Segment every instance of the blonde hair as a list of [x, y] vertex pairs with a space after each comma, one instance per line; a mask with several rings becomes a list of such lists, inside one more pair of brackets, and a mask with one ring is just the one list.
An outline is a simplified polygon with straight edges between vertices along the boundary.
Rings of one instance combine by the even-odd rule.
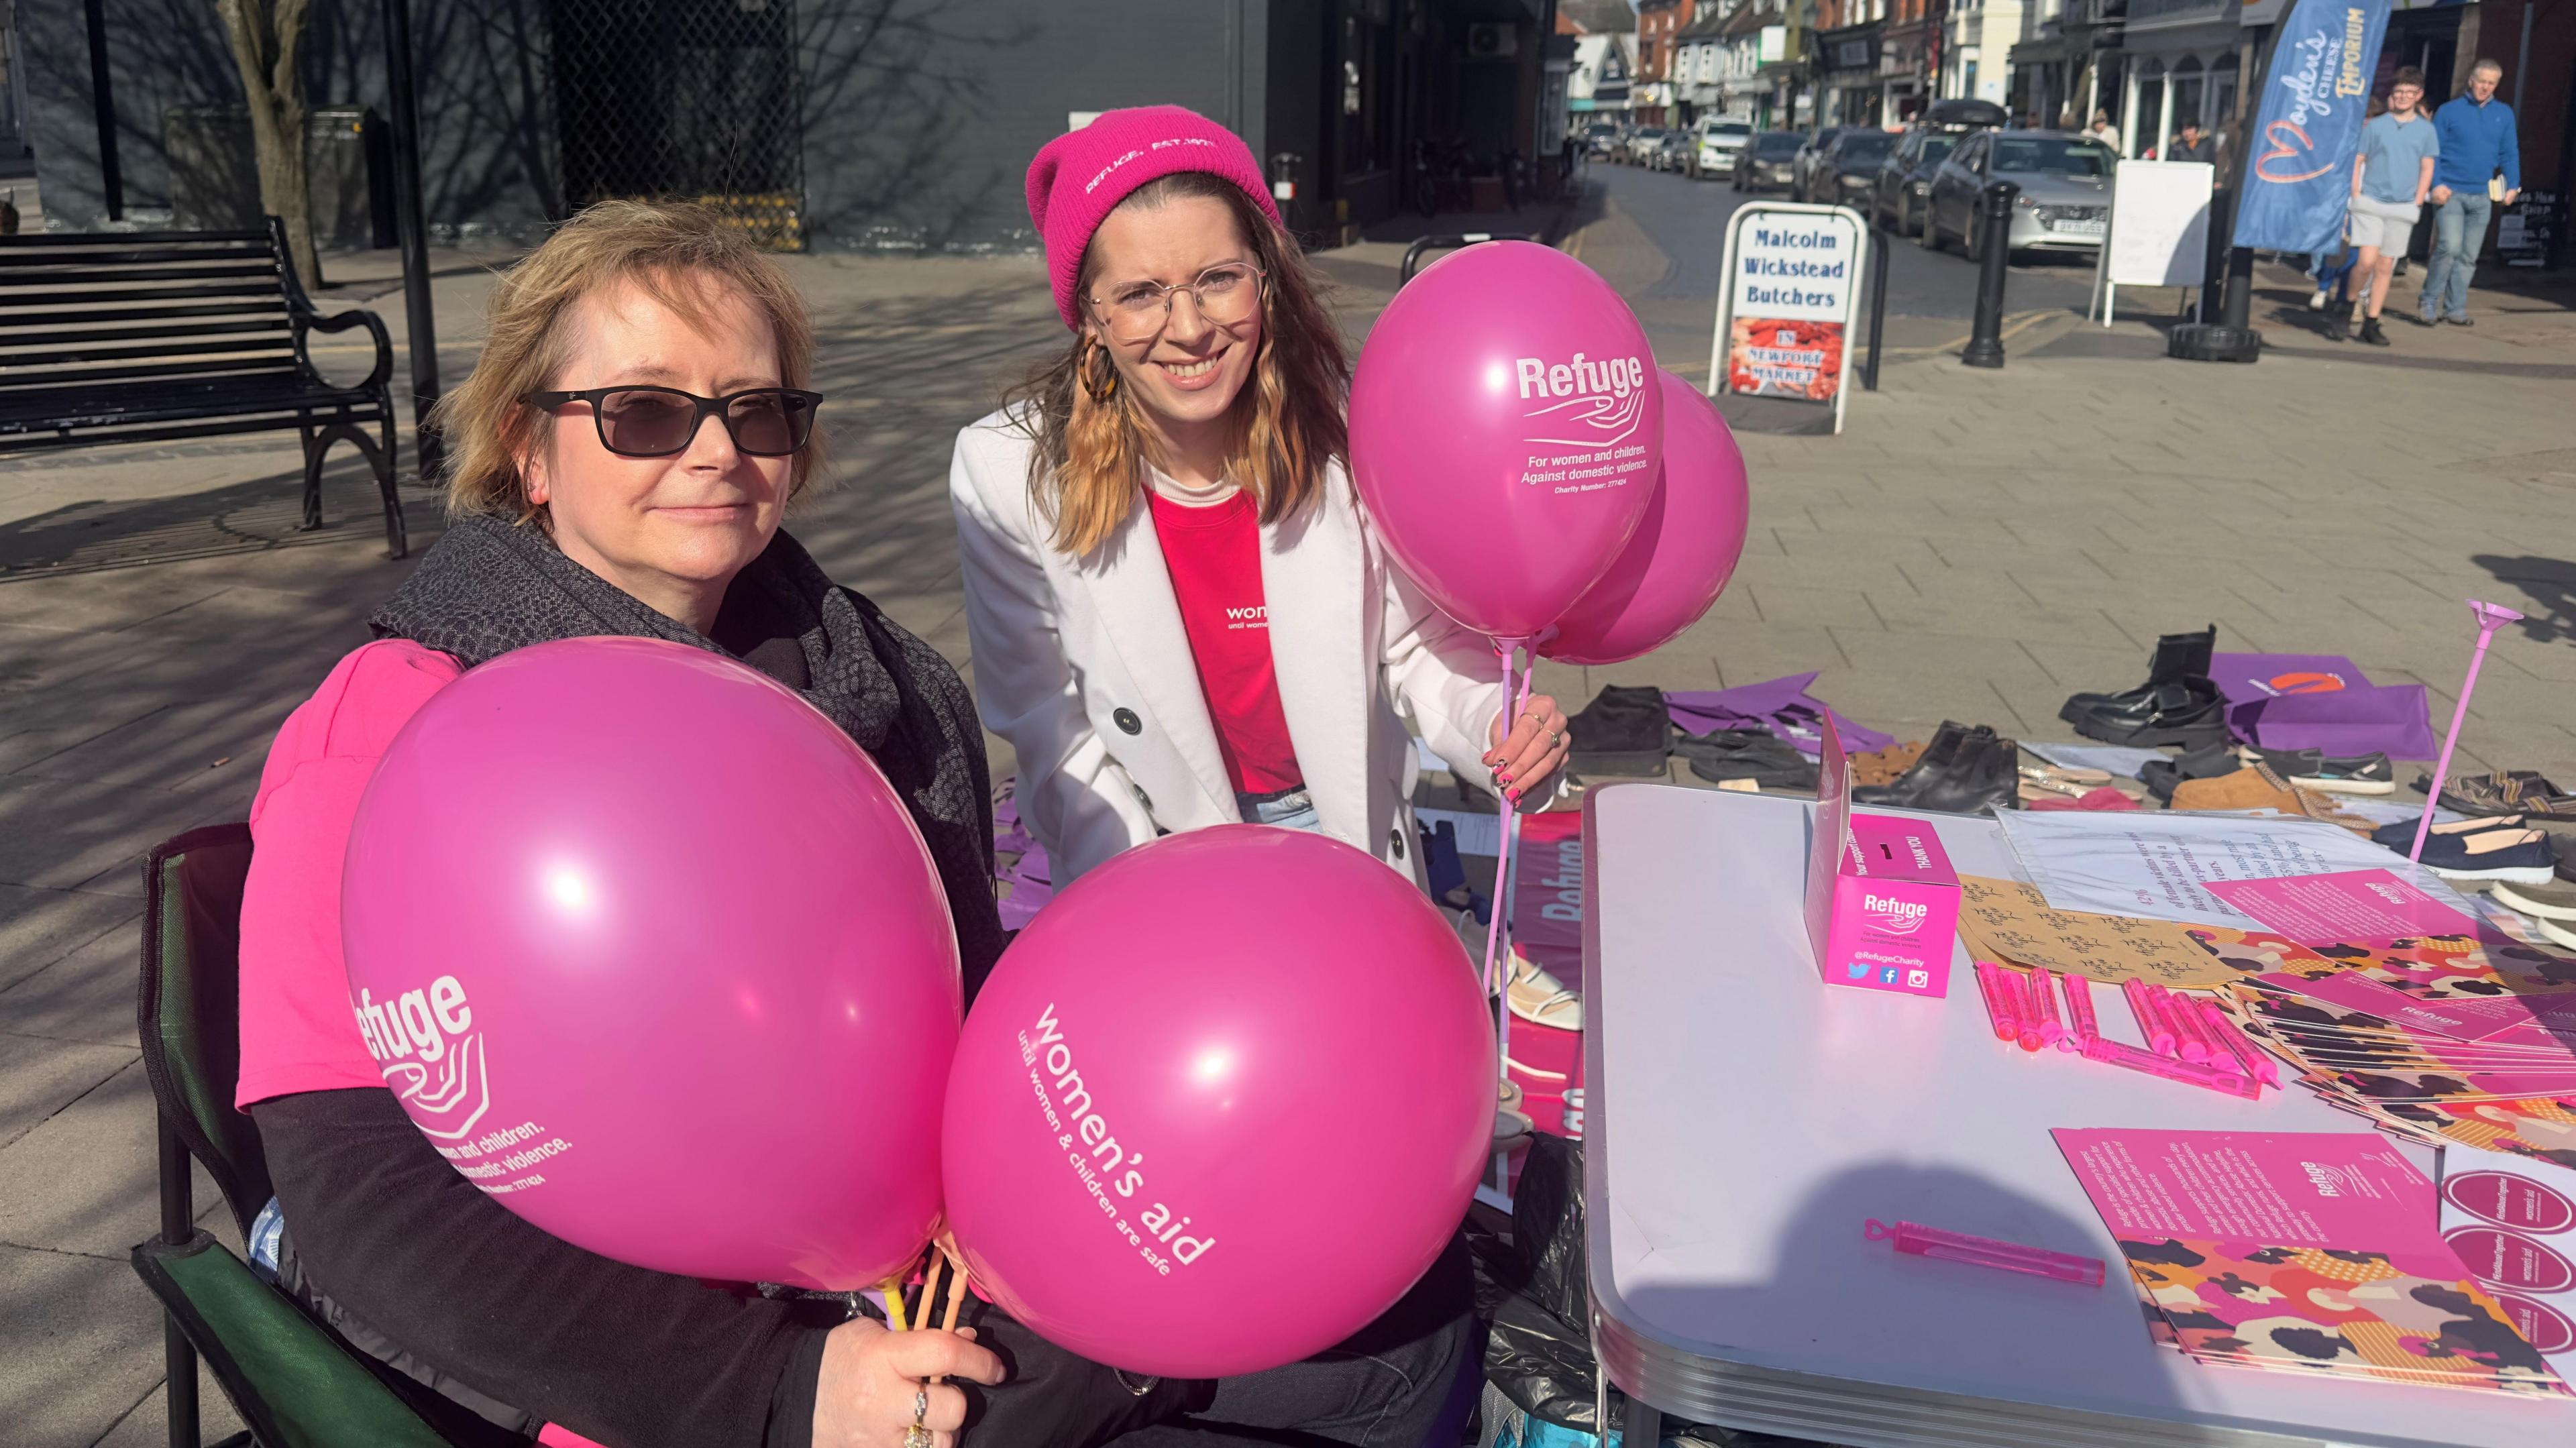
[[[1235, 429], [1226, 461], [1227, 476], [1253, 498], [1262, 524], [1273, 524], [1302, 510], [1323, 492], [1323, 468], [1347, 457], [1345, 406], [1350, 371], [1333, 318], [1322, 302], [1320, 285], [1299, 250], [1234, 183], [1206, 173], [1179, 172], [1151, 181], [1121, 202], [1119, 209], [1156, 206], [1180, 197], [1205, 197], [1227, 203], [1264, 274], [1262, 336], [1252, 375], [1234, 408]], [[1078, 558], [1098, 548], [1124, 527], [1142, 492], [1148, 447], [1135, 400], [1103, 347], [1079, 333], [1069, 351], [1031, 376], [1007, 401], [1014, 425], [1033, 440], [1029, 485], [1040, 513], [1052, 522], [1052, 546]], [[1077, 290], [1087, 290], [1094, 277], [1094, 260], [1086, 255]]]
[[[703, 334], [712, 328], [712, 301], [730, 287], [766, 316], [777, 342], [781, 386], [808, 388], [814, 359], [814, 330], [803, 299], [782, 269], [741, 231], [707, 207], [677, 203], [609, 200], [584, 208], [501, 276], [488, 307], [487, 338], [471, 375], [437, 404], [432, 419], [449, 447], [448, 510], [451, 516], [492, 515], [523, 523], [543, 516], [545, 508], [530, 501], [518, 459], [550, 443], [556, 416], [522, 401], [531, 392], [552, 389], [573, 345], [569, 320], [578, 303], [621, 282], [633, 284]], [[819, 425], [791, 463], [790, 500], [801, 494], [824, 460], [824, 435]]]

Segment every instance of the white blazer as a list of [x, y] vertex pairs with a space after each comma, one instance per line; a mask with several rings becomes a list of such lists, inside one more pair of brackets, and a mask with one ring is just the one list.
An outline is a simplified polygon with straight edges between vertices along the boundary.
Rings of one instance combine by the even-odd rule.
[[[1241, 820], [1149, 509], [1141, 499], [1119, 532], [1090, 558], [1056, 550], [1028, 487], [1032, 443], [994, 413], [959, 433], [949, 485], [959, 533], [975, 692], [984, 724], [1015, 747], [1020, 815], [1049, 854], [1058, 887], [1120, 851], [1158, 836]], [[1321, 503], [1278, 526], [1262, 526], [1262, 579], [1272, 654], [1291, 742], [1324, 832], [1420, 879], [1410, 804], [1417, 771], [1399, 703], [1435, 754], [1489, 785], [1481, 760], [1502, 705], [1500, 662], [1489, 641], [1438, 612], [1379, 550], [1342, 470], [1329, 467]]]

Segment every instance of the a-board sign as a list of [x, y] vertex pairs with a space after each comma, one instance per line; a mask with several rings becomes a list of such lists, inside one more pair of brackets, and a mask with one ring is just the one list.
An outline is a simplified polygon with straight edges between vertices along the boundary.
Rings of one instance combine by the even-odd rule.
[[2109, 324], [2114, 293], [2119, 285], [2200, 287], [2206, 280], [2215, 167], [2207, 163], [2122, 160], [2116, 165], [2109, 229], [2098, 257], [2095, 293], [2101, 322]]
[[1736, 208], [1727, 229], [1723, 263], [1728, 279], [1721, 293], [1711, 358], [1709, 396], [1723, 392], [1789, 398], [1832, 407], [1834, 431], [1840, 431], [1851, 366], [1850, 339], [1857, 313], [1868, 233], [1862, 218], [1850, 208], [1754, 201]]

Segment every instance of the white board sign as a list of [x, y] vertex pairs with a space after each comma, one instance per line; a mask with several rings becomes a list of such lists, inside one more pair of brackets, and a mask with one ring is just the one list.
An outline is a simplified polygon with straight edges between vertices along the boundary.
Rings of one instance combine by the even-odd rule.
[[2198, 287], [2206, 281], [2212, 196], [2216, 168], [2209, 163], [2123, 160], [2116, 167], [2108, 234], [2097, 261], [2096, 291], [2104, 324], [2109, 325], [2112, 293], [2121, 285]]
[[1728, 278], [1720, 303], [1711, 355], [1709, 391], [1785, 397], [1832, 406], [1835, 432], [1840, 430], [1851, 363], [1852, 325], [1857, 315], [1868, 230], [1858, 213], [1848, 208], [1789, 203], [1749, 202], [1735, 209], [1726, 233], [1722, 262]]

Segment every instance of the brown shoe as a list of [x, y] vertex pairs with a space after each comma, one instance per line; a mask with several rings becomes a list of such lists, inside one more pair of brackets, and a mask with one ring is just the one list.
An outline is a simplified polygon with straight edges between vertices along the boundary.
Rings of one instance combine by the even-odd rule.
[[2258, 763], [2230, 774], [2211, 778], [2184, 780], [2175, 785], [2169, 808], [2180, 811], [2225, 811], [2272, 810], [2285, 814], [2302, 815], [2308, 813], [2296, 791], [2268, 766]]

